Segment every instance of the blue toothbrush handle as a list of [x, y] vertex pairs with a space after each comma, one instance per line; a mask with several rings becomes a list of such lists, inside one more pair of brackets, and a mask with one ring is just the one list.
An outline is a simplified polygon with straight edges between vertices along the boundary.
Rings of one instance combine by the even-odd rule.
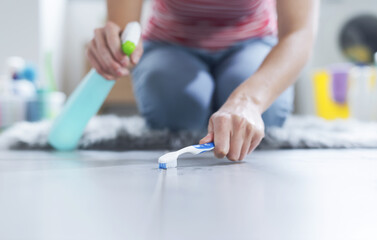
[[196, 145], [192, 145], [196, 148], [199, 149], [211, 149], [211, 151], [214, 147], [214, 143], [212, 142], [208, 143]]
[[191, 146], [195, 148], [195, 152], [197, 152], [197, 154], [213, 150], [215, 146], [213, 142], [208, 143], [196, 145]]

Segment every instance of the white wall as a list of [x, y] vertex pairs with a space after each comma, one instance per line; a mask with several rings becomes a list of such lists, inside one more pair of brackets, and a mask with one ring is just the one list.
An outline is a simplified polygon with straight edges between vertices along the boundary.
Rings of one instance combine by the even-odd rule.
[[94, 29], [103, 25], [106, 19], [106, 8], [105, 1], [69, 1], [67, 3], [66, 20], [64, 52], [64, 68], [63, 74], [64, 82], [61, 89], [70, 94], [82, 78], [85, 73], [85, 46], [92, 38]]
[[305, 69], [296, 85], [296, 112], [300, 114], [314, 114], [314, 102], [311, 78], [311, 74], [315, 69], [322, 68], [334, 63], [344, 62], [348, 60], [342, 55], [338, 40], [339, 34], [343, 25], [350, 19], [358, 14], [367, 13], [371, 13], [377, 15], [377, 0], [322, 0], [321, 3], [318, 36], [311, 60]]
[[66, 0], [39, 0], [40, 12], [39, 16], [40, 36], [39, 48], [40, 54], [40, 69], [41, 73], [40, 76], [42, 81], [46, 80], [45, 79], [45, 58], [47, 53], [52, 52], [52, 64], [54, 76], [58, 88], [61, 89], [63, 78], [62, 74], [63, 60], [64, 31], [65, 18], [65, 14]]
[[0, 74], [5, 71], [4, 67], [6, 59], [11, 56], [18, 56], [22, 57], [26, 60], [38, 65], [38, 79], [43, 81], [45, 73], [44, 62], [45, 53], [49, 51], [53, 53], [53, 65], [56, 81], [60, 82], [61, 80], [62, 41], [64, 20], [65, 0], [8, 0], [0, 2]]
[[28, 60], [38, 63], [39, 59], [39, 43], [40, 39], [39, 32], [40, 34], [39, 21], [39, 0], [20, 0], [16, 1], [12, 0], [2, 0], [0, 3], [0, 74], [4, 72], [4, 67], [6, 59], [10, 56], [18, 55], [23, 57]]

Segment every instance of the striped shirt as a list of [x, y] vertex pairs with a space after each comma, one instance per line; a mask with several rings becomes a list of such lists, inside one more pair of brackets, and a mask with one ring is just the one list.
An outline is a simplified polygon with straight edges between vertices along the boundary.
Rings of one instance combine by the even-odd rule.
[[211, 50], [218, 50], [229, 47], [237, 42], [251, 38], [277, 34], [277, 22], [275, 0], [154, 0], [153, 12], [144, 31], [144, 39], [176, 43], [187, 46], [201, 48]]

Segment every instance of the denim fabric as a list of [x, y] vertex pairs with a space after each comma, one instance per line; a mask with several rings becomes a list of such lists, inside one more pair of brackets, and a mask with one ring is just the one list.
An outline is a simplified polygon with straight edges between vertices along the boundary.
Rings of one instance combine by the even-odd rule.
[[[227, 49], [215, 52], [162, 42], [155, 42], [149, 41], [144, 43], [144, 53], [140, 61], [133, 71], [133, 81], [134, 91], [139, 110], [152, 128], [168, 128], [172, 130], [200, 130], [206, 128], [210, 115], [218, 109], [226, 100], [232, 91], [256, 71], [277, 41], [276, 37], [253, 38], [239, 43]], [[292, 112], [294, 93], [292, 86], [282, 93], [276, 100], [262, 115], [266, 128], [273, 126], [282, 126], [286, 118]]]

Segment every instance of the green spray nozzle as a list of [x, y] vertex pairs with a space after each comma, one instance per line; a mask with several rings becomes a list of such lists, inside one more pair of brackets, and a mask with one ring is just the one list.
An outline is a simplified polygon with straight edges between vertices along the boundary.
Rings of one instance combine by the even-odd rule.
[[132, 22], [128, 23], [121, 36], [122, 41], [122, 45], [121, 47], [123, 52], [128, 56], [132, 54], [140, 40], [141, 34], [141, 27], [139, 23], [137, 22]]

